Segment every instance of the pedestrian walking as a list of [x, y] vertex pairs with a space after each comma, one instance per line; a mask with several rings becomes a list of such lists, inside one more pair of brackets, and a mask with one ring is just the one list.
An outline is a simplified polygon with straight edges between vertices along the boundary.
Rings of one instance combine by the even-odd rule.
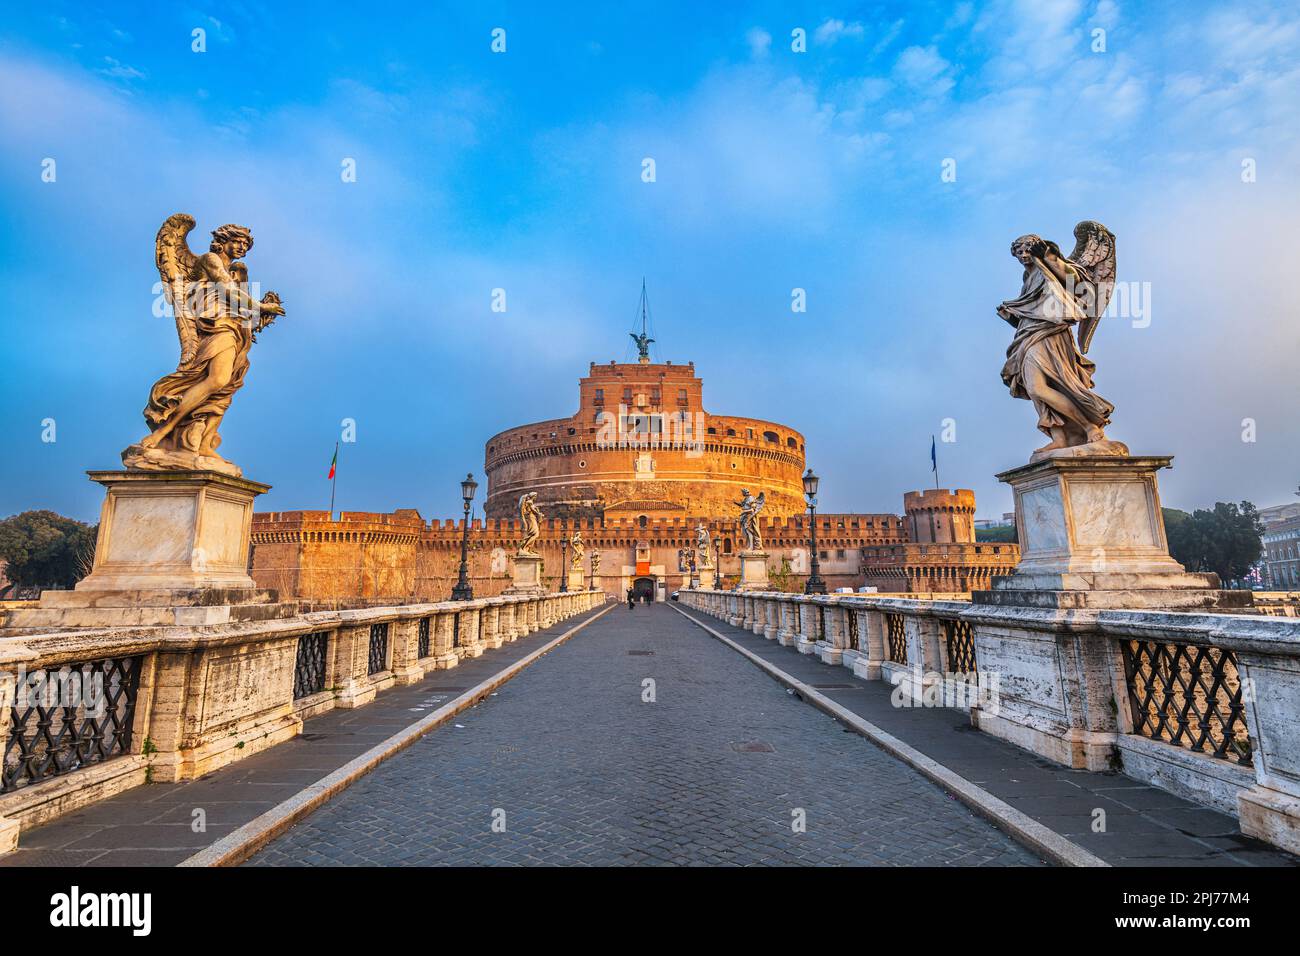
[[629, 611], [634, 609], [636, 597], [634, 589], [629, 587], [626, 593], [626, 597]]

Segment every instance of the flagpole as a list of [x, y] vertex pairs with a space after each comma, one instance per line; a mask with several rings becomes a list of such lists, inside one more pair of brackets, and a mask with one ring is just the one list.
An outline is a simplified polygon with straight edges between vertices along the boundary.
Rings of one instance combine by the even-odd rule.
[[337, 476], [337, 458], [339, 443], [336, 441], [336, 448], [334, 458], [335, 465], [331, 469], [331, 489], [330, 512], [330, 520], [333, 521], [333, 516], [335, 500], [335, 492]]

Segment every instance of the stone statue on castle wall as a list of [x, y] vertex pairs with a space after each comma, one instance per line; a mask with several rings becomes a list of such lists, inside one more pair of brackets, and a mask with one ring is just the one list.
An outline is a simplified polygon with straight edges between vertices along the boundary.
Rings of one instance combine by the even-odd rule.
[[1115, 282], [1116, 266], [1115, 237], [1103, 224], [1085, 220], [1074, 227], [1076, 246], [1068, 258], [1055, 243], [1030, 233], [1013, 241], [1010, 252], [1024, 265], [1021, 294], [1000, 304], [996, 313], [1016, 329], [1001, 376], [1013, 397], [1031, 400], [1038, 413], [1038, 428], [1052, 440], [1032, 454], [1031, 462], [1051, 457], [1090, 455], [1128, 455], [1127, 447], [1104, 436], [1115, 406], [1092, 390], [1095, 364], [1086, 357], [1094, 332], [1108, 305]]
[[734, 504], [742, 511], [739, 517], [739, 526], [746, 542], [745, 550], [749, 552], [758, 552], [762, 550], [763, 542], [760, 528], [757, 519], [766, 501], [765, 492], [760, 492], [757, 498], [753, 497], [747, 489], [742, 489], [742, 500]]
[[536, 502], [537, 492], [529, 492], [521, 496], [519, 500], [519, 512], [523, 534], [523, 538], [517, 552], [518, 556], [538, 557], [538, 553], [533, 548], [540, 535], [540, 521], [542, 513]]
[[705, 569], [712, 568], [711, 544], [708, 529], [705, 524], [701, 523], [696, 527], [697, 543], [697, 550], [699, 557], [699, 567]]
[[575, 529], [571, 538], [570, 543], [572, 554], [570, 560], [570, 569], [581, 571], [582, 559], [584, 555], [585, 549], [582, 537], [581, 531]]
[[601, 552], [597, 549], [593, 548], [590, 557], [591, 574], [594, 578], [598, 573], [600, 565]]
[[213, 231], [209, 252], [195, 256], [186, 240], [196, 223], [192, 216], [180, 212], [166, 219], [156, 237], [156, 259], [165, 296], [173, 308], [181, 352], [177, 368], [154, 384], [143, 414], [151, 432], [121, 453], [128, 471], [210, 470], [241, 477], [241, 470], [216, 452], [221, 440], [217, 431], [235, 393], [242, 385], [249, 366], [248, 355], [258, 333], [285, 313], [277, 294], [269, 291], [259, 300], [251, 297], [246, 266], [240, 261], [251, 249], [254, 241], [248, 228], [228, 223]]

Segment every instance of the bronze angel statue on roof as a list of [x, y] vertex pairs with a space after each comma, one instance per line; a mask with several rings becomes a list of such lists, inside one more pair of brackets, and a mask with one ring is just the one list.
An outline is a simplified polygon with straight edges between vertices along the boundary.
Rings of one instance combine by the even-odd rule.
[[1097, 326], [1108, 305], [1116, 278], [1115, 236], [1100, 222], [1082, 221], [1075, 228], [1075, 249], [1065, 258], [1057, 244], [1033, 234], [1021, 236], [1012, 243], [1011, 252], [1025, 267], [1020, 295], [999, 305], [996, 313], [1016, 329], [1001, 376], [1013, 396], [1032, 401], [1038, 413], [1038, 428], [1052, 440], [1032, 454], [1031, 462], [1051, 457], [1086, 455], [1127, 455], [1127, 447], [1104, 436], [1115, 406], [1093, 391], [1094, 362], [1085, 357]]
[[248, 228], [228, 223], [213, 231], [209, 252], [195, 256], [186, 240], [196, 220], [180, 212], [167, 218], [156, 236], [156, 259], [165, 295], [174, 312], [181, 354], [177, 369], [154, 384], [144, 414], [151, 433], [121, 453], [125, 466], [132, 470], [213, 470], [240, 477], [241, 470], [216, 452], [220, 443], [219, 426], [249, 367], [248, 354], [257, 333], [284, 314], [278, 295], [270, 291], [258, 301], [249, 294], [247, 267], [240, 261], [254, 245]]

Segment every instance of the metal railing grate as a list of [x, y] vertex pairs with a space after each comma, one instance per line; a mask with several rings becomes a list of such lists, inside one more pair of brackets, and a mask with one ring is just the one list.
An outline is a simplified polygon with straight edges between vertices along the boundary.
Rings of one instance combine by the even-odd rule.
[[368, 672], [371, 676], [387, 669], [388, 643], [389, 626], [387, 622], [371, 624], [369, 640]]
[[858, 613], [854, 609], [850, 608], [846, 610], [847, 626], [847, 645], [849, 649], [856, 650], [860, 649], [860, 642]]
[[428, 657], [430, 653], [430, 641], [431, 619], [427, 617], [419, 619], [417, 627], [417, 658], [423, 658]]
[[941, 621], [945, 639], [949, 672], [957, 674], [974, 674], [977, 669], [975, 648], [972, 628], [968, 622], [957, 619]]
[[1241, 685], [1234, 653], [1217, 647], [1132, 640], [1121, 642], [1134, 728], [1133, 733], [1246, 766], [1252, 765], [1252, 745], [1245, 722]]
[[904, 619], [902, 614], [894, 613], [885, 613], [887, 632], [887, 647], [888, 659], [893, 662], [903, 664], [908, 664], [906, 632]]
[[299, 637], [295, 665], [293, 696], [295, 700], [304, 698], [325, 690], [328, 632], [316, 632]]
[[33, 670], [16, 686], [0, 781], [0, 792], [8, 792], [131, 753], [133, 725], [143, 657], [110, 658], [67, 666], [54, 670]]

